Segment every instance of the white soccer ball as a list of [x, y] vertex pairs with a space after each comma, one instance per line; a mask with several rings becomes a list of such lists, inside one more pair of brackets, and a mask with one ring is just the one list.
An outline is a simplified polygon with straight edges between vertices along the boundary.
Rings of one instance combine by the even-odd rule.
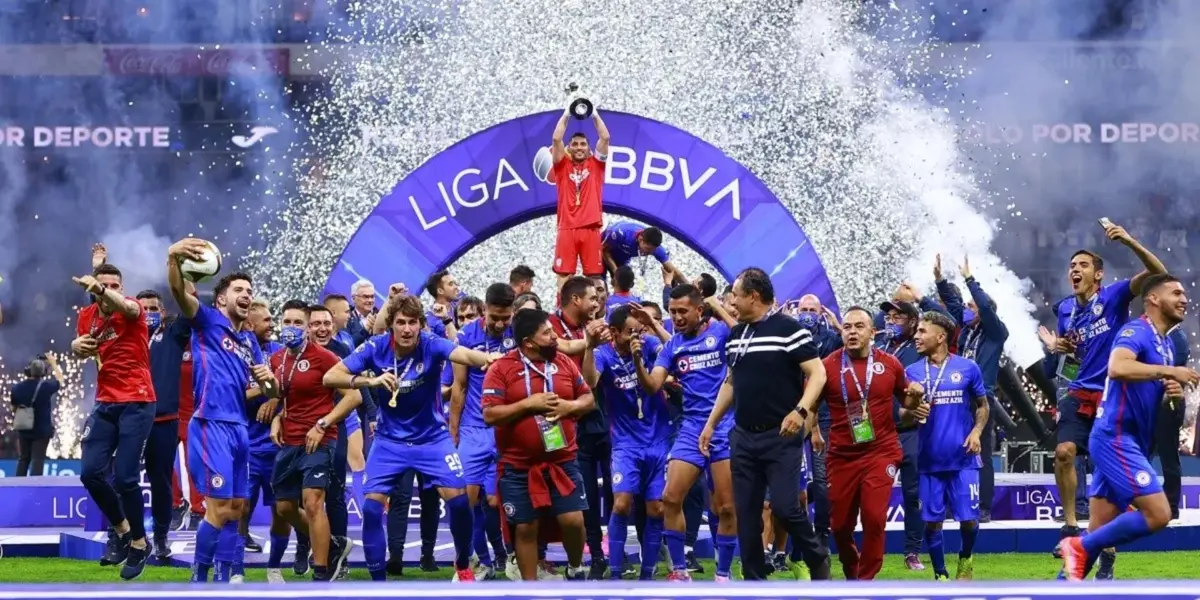
[[221, 254], [219, 250], [212, 242], [204, 241], [207, 249], [203, 251], [200, 260], [185, 259], [181, 262], [180, 269], [184, 278], [195, 283], [205, 282], [213, 278], [219, 273], [221, 266]]

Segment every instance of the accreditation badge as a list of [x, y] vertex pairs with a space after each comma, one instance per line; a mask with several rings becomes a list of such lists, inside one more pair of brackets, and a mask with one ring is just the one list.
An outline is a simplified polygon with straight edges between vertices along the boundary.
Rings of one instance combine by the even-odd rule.
[[540, 415], [535, 417], [540, 430], [544, 447], [547, 452], [552, 452], [563, 449], [567, 446], [564, 432], [561, 423], [557, 422], [551, 422]]
[[1075, 381], [1079, 375], [1081, 364], [1080, 360], [1073, 355], [1063, 355], [1060, 359], [1057, 371], [1057, 376], [1069, 382]]
[[853, 441], [856, 444], [861, 444], [871, 442], [875, 440], [875, 435], [872, 422], [868, 416], [858, 416], [851, 418], [850, 422]]

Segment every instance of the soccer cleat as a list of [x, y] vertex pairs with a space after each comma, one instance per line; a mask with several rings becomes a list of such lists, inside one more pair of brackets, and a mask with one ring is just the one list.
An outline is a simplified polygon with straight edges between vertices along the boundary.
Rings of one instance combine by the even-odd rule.
[[1087, 559], [1087, 554], [1082, 545], [1081, 538], [1077, 537], [1071, 537], [1063, 540], [1061, 546], [1063, 565], [1063, 569], [1069, 581], [1082, 581], [1084, 578], [1084, 572]]
[[915, 571], [921, 571], [925, 569], [924, 565], [921, 562], [919, 556], [915, 553], [910, 553], [905, 555], [904, 563], [907, 569]]
[[452, 582], [472, 582], [476, 581], [474, 571], [473, 572], [469, 566], [467, 568], [457, 569], [452, 579]]
[[174, 531], [178, 531], [183, 530], [186, 524], [185, 521], [190, 509], [190, 504], [187, 500], [183, 500], [179, 506], [173, 508], [171, 520], [169, 526], [169, 530]]
[[1098, 568], [1094, 577], [1094, 581], [1107, 581], [1115, 579], [1115, 568], [1116, 552], [1105, 550], [1100, 555], [1098, 561]]
[[263, 553], [263, 547], [250, 535], [248, 534], [243, 537], [245, 553]]
[[1070, 526], [1064, 525], [1060, 530], [1060, 539], [1052, 551], [1052, 556], [1056, 559], [1062, 559], [1061, 547], [1065, 539], [1072, 537], [1079, 537], [1081, 534], [1081, 529], [1077, 526]]
[[571, 567], [569, 566], [564, 569], [563, 579], [567, 581], [583, 581], [588, 579], [588, 569], [582, 566], [578, 567]]
[[603, 580], [608, 579], [609, 569], [609, 564], [606, 558], [602, 557], [596, 557], [592, 559], [588, 573], [586, 578], [589, 580]]
[[281, 569], [275, 568], [267, 568], [267, 584], [284, 584], [285, 582]]
[[812, 577], [811, 572], [807, 564], [802, 561], [787, 561], [786, 567], [787, 566], [797, 581], [811, 581]]
[[548, 561], [543, 559], [544, 560], [539, 561], [538, 568], [538, 580], [553, 580], [558, 579], [560, 575], [554, 565]]
[[[633, 555], [626, 552], [623, 572], [620, 576], [625, 577], [635, 578], [639, 576], [641, 569], [641, 565], [636, 561], [634, 559]], [[619, 577], [614, 572], [613, 579], [618, 579]]]
[[189, 512], [184, 527], [188, 531], [197, 531], [200, 524], [205, 518], [203, 513]]
[[990, 510], [983, 510], [981, 509], [979, 513], [978, 522], [981, 523], [990, 523], [992, 520], [992, 518]]
[[436, 572], [440, 570], [433, 556], [431, 555], [423, 555], [420, 560], [420, 569], [424, 572]]
[[781, 573], [788, 570], [787, 557], [785, 553], [779, 552], [781, 553], [776, 553], [771, 557], [769, 566], [776, 572]]
[[478, 581], [489, 581], [497, 579], [497, 574], [494, 565], [485, 565], [481, 564], [474, 569], [475, 579]]
[[673, 571], [667, 575], [667, 581], [672, 582], [691, 582], [692, 580], [691, 575], [685, 570], [680, 570], [678, 571]]
[[732, 578], [730, 576], [720, 575], [714, 575], [714, 582], [719, 583], [727, 583], [732, 581]]
[[505, 577], [511, 581], [521, 581], [522, 579], [520, 571], [515, 554], [514, 553], [508, 557], [508, 561], [505, 568]]
[[387, 575], [395, 577], [399, 577], [403, 576], [404, 567], [402, 558], [394, 556], [388, 559], [385, 567]]
[[165, 564], [171, 555], [171, 551], [170, 544], [166, 536], [155, 536], [153, 542], [153, 555], [156, 560]]
[[293, 564], [293, 571], [296, 576], [303, 576], [310, 572], [311, 568], [311, 549], [309, 545], [298, 541]]
[[100, 559], [100, 566], [118, 566], [125, 563], [129, 550], [129, 544], [128, 535], [119, 535], [110, 529], [104, 553]]
[[244, 575], [231, 575], [229, 580], [229, 584], [237, 585], [244, 584], [245, 580]]
[[[689, 573], [705, 573], [704, 568], [701, 562], [696, 557], [694, 551], [686, 553], [686, 567]], [[667, 561], [669, 564], [669, 559]]]
[[331, 579], [339, 579], [345, 572], [348, 567], [348, 559], [352, 549], [352, 543], [349, 538], [342, 536], [333, 536], [330, 551], [330, 555], [332, 567]]
[[950, 579], [948, 573], [935, 573], [934, 577], [934, 581], [949, 581]]
[[958, 562], [955, 580], [968, 581], [973, 580], [973, 556], [964, 558], [960, 557]]
[[128, 581], [138, 578], [144, 570], [150, 552], [150, 548], [146, 546], [138, 548], [127, 545], [127, 552], [126, 559], [122, 565], [120, 575], [121, 579]]

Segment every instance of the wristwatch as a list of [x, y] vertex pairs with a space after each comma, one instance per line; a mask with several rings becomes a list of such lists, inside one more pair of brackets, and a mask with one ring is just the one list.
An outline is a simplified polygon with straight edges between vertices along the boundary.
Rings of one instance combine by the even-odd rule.
[[322, 432], [327, 429], [329, 425], [325, 418], [319, 418], [316, 423], [316, 427]]
[[808, 416], [808, 412], [805, 408], [798, 406], [794, 410], [802, 419], [806, 420]]

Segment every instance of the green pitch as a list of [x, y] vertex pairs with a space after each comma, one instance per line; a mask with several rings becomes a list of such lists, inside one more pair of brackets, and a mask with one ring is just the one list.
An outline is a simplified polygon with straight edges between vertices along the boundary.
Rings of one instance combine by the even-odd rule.
[[[118, 569], [99, 566], [96, 562], [53, 558], [2, 558], [0, 562], [0, 583], [110, 583], [119, 581]], [[1195, 565], [1200, 563], [1200, 552], [1132, 552], [1119, 555], [1116, 565], [1117, 579], [1187, 579], [1195, 577]], [[1046, 553], [1032, 554], [995, 554], [977, 555], [975, 559], [975, 580], [1053, 580], [1060, 564]], [[912, 572], [905, 569], [899, 556], [888, 556], [879, 580], [931, 581], [933, 571]], [[138, 583], [175, 583], [188, 581], [189, 573], [185, 568], [147, 567]], [[436, 573], [425, 573], [414, 567], [406, 570], [404, 581], [450, 581], [453, 572], [445, 568]], [[247, 569], [247, 581], [265, 582], [265, 569]], [[355, 567], [350, 574], [353, 580], [370, 580], [365, 569]], [[706, 574], [697, 575], [695, 579], [711, 579], [713, 568], [712, 561], [704, 561]], [[282, 570], [290, 582], [308, 579], [293, 576], [289, 565]], [[836, 578], [840, 578], [840, 569], [835, 557], [833, 570]], [[956, 558], [948, 556], [949, 568], [953, 575]], [[775, 576], [783, 580], [790, 579], [790, 574]]]

